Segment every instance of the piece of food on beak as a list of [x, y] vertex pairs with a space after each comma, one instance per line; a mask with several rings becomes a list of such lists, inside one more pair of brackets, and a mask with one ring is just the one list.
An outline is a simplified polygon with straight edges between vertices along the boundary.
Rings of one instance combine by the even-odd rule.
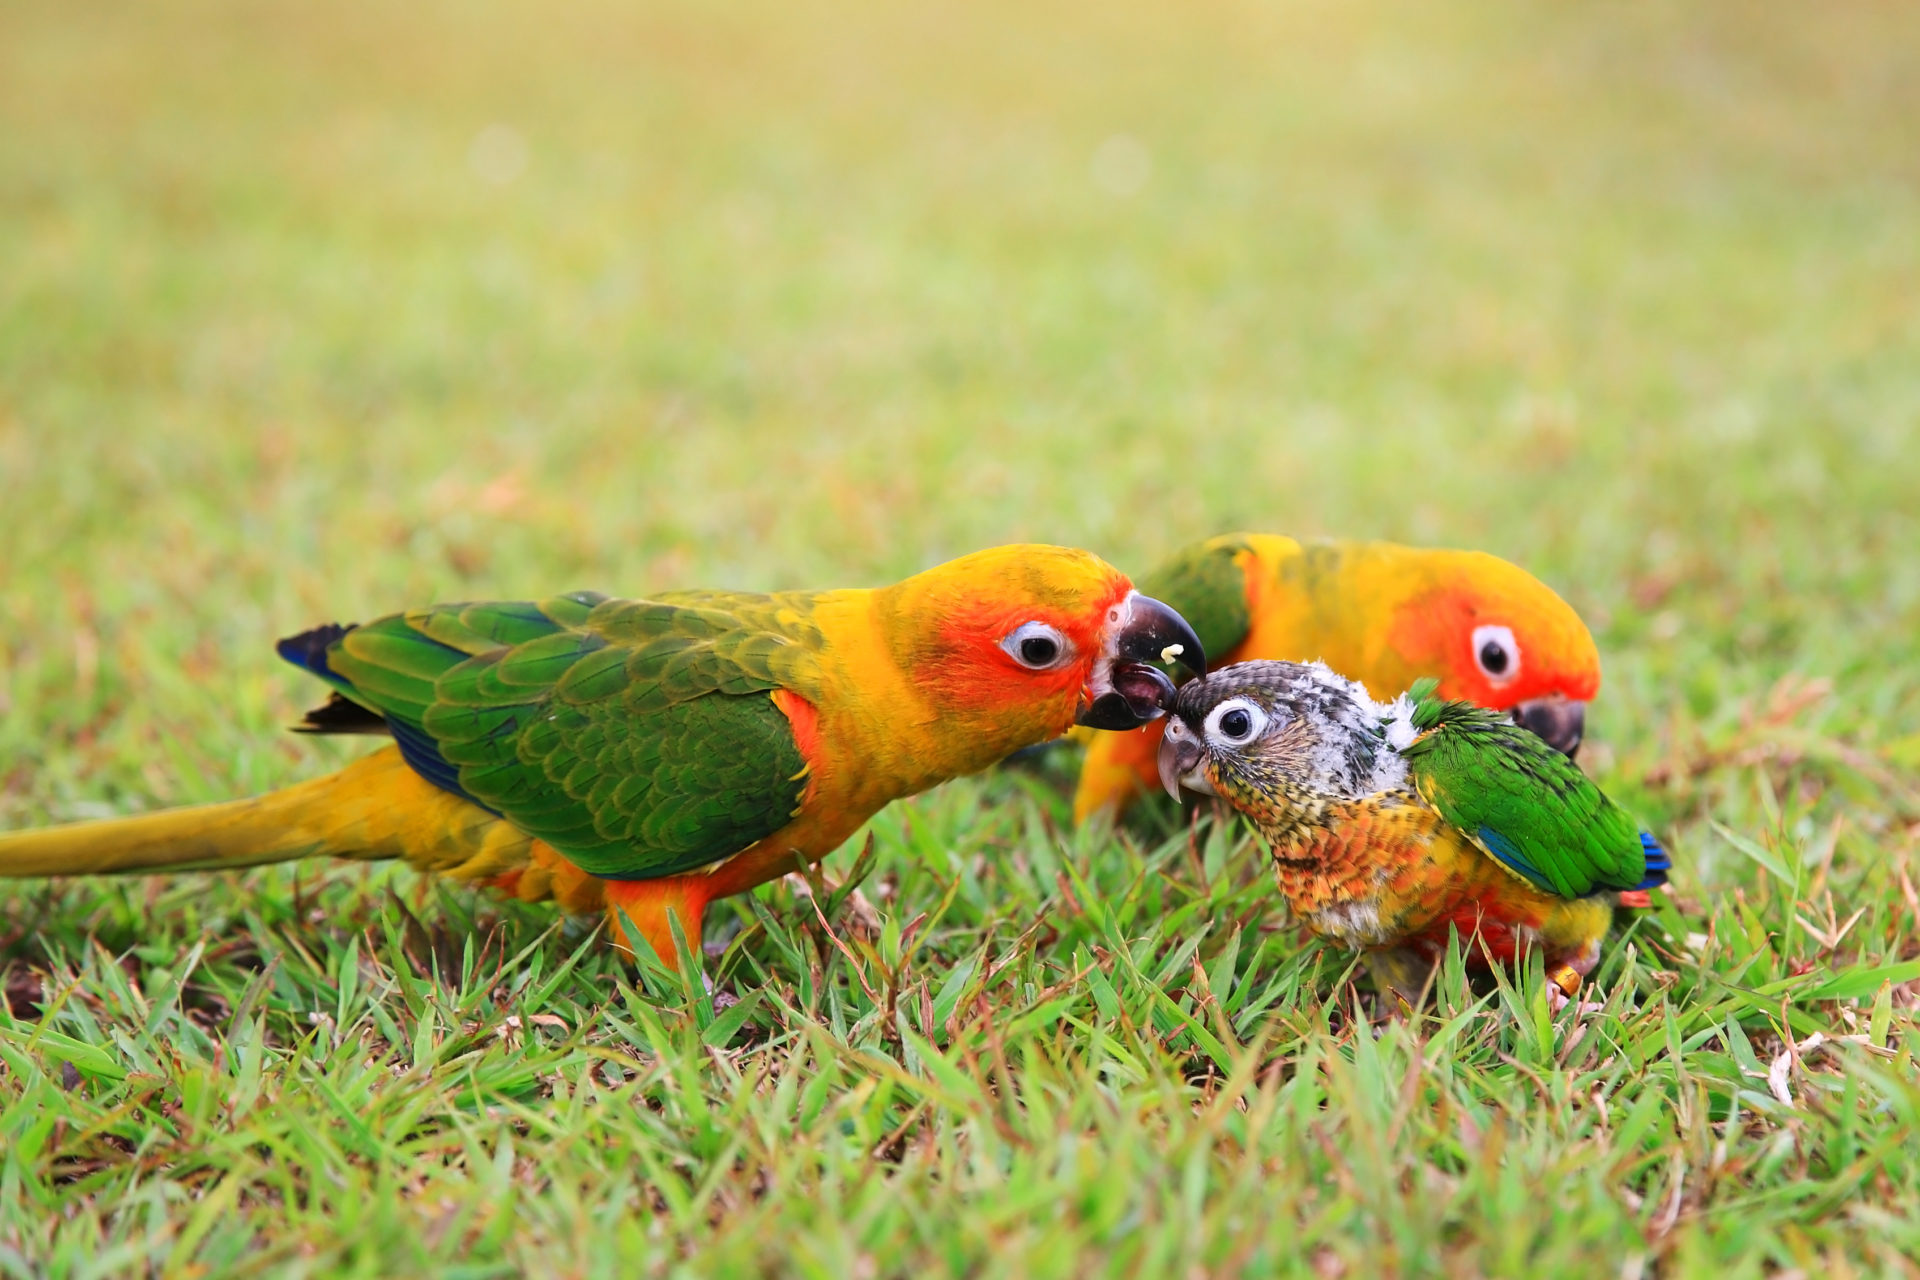
[[1518, 724], [1534, 733], [1556, 750], [1569, 757], [1575, 757], [1583, 740], [1585, 703], [1558, 695], [1522, 702], [1513, 709], [1512, 718]]
[[1106, 677], [1107, 690], [1097, 695], [1077, 718], [1077, 723], [1091, 728], [1121, 731], [1136, 729], [1160, 717], [1173, 706], [1176, 689], [1171, 679], [1151, 663], [1176, 660], [1196, 676], [1206, 675], [1206, 653], [1193, 629], [1181, 615], [1157, 600], [1136, 594], [1129, 599], [1129, 615], [1111, 642], [1113, 651]]
[[[1398, 692], [1423, 675], [1440, 677], [1449, 696], [1465, 698], [1506, 714], [1526, 702], [1558, 693], [1576, 702], [1593, 700], [1600, 686], [1599, 652], [1578, 614], [1543, 582], [1507, 561], [1480, 552], [1399, 546], [1369, 541], [1307, 542], [1271, 534], [1233, 533], [1180, 548], [1136, 581], [1139, 590], [1182, 612], [1203, 640], [1210, 665], [1253, 659], [1323, 660], [1383, 697]], [[1073, 805], [1076, 823], [1101, 811], [1119, 817], [1137, 794], [1156, 786], [1158, 734], [1151, 728], [1145, 733], [1089, 735]], [[1154, 662], [1182, 681], [1167, 652]]]
[[[355, 860], [397, 858], [528, 901], [551, 897], [568, 910], [607, 914], [610, 938], [675, 968], [680, 953], [700, 957], [705, 907], [826, 856], [885, 804], [1052, 738], [1093, 695], [1112, 692], [1127, 727], [1160, 715], [1167, 677], [1130, 668], [1178, 644], [1197, 662], [1198, 640], [1174, 611], [1138, 596], [1127, 576], [1084, 550], [1024, 544], [980, 551], [883, 587], [804, 592], [673, 591], [624, 601], [581, 591], [534, 601], [465, 602], [398, 612], [357, 626], [326, 624], [280, 642], [281, 656], [330, 685], [331, 699], [298, 726], [303, 733], [389, 733], [398, 741], [337, 771], [260, 798], [43, 830], [0, 832], [0, 878], [220, 870], [326, 854]], [[919, 693], [910, 715], [895, 694], [903, 681]]]
[[1197, 678], [1207, 675], [1206, 654], [1201, 641], [1183, 616], [1167, 605], [1153, 598], [1136, 594], [1130, 600], [1131, 611], [1116, 641], [1116, 661], [1130, 661], [1146, 664], [1176, 660]]

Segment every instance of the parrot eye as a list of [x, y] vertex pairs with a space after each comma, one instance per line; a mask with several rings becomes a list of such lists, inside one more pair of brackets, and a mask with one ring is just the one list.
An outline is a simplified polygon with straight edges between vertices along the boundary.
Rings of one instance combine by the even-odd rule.
[[1206, 725], [1206, 735], [1213, 743], [1229, 746], [1242, 746], [1254, 738], [1267, 726], [1268, 714], [1257, 703], [1245, 698], [1234, 698], [1220, 704], [1209, 714]]
[[1501, 625], [1484, 625], [1474, 629], [1471, 640], [1475, 660], [1482, 672], [1490, 679], [1498, 683], [1504, 683], [1518, 674], [1520, 663], [1520, 651], [1511, 629]]
[[1021, 666], [1036, 671], [1056, 669], [1071, 659], [1074, 651], [1071, 642], [1057, 629], [1040, 621], [1030, 621], [1020, 625], [1001, 640], [1000, 647]]

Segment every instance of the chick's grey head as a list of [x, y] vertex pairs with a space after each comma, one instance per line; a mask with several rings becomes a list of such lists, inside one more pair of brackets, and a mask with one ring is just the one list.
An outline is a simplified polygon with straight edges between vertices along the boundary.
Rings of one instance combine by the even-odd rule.
[[1270, 793], [1280, 786], [1332, 798], [1358, 797], [1381, 789], [1384, 750], [1382, 722], [1388, 710], [1372, 700], [1363, 687], [1338, 675], [1321, 663], [1255, 661], [1229, 665], [1179, 688], [1157, 758], [1162, 783], [1178, 800], [1181, 788], [1234, 800]]

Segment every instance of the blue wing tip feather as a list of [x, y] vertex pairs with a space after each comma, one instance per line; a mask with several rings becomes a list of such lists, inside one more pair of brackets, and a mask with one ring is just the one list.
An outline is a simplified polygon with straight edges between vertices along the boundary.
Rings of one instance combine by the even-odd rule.
[[[458, 767], [447, 761], [430, 735], [421, 728], [398, 718], [367, 710], [367, 716], [384, 722], [408, 764], [422, 777], [437, 787], [475, 803], [481, 803], [461, 786]], [[358, 624], [328, 623], [278, 641], [275, 650], [286, 661], [337, 685], [346, 684], [331, 669], [327, 659], [327, 650]]]
[[1490, 827], [1484, 825], [1479, 828], [1478, 835], [1483, 844], [1496, 858], [1510, 869], [1536, 885], [1546, 887], [1547, 881], [1540, 871], [1524, 858], [1515, 844]]
[[424, 730], [396, 718], [388, 718], [388, 725], [404, 759], [421, 777], [439, 788], [469, 801], [498, 816], [498, 811], [482, 803], [461, 785], [458, 767], [447, 760], [431, 737]]
[[327, 651], [331, 645], [352, 630], [356, 624], [328, 623], [280, 640], [276, 644], [276, 651], [284, 660], [317, 676], [329, 679], [334, 678], [327, 659]]
[[[1547, 878], [1522, 856], [1516, 845], [1489, 827], [1483, 826], [1477, 832], [1483, 844], [1493, 856], [1512, 870], [1543, 888], [1550, 887]], [[1671, 863], [1668, 853], [1649, 833], [1641, 832], [1640, 839], [1644, 860], [1643, 879], [1628, 888], [1630, 892], [1667, 885]]]
[[1633, 889], [1640, 890], [1662, 886], [1668, 883], [1668, 873], [1672, 865], [1669, 854], [1650, 833], [1640, 832], [1640, 838], [1645, 860], [1645, 876]]

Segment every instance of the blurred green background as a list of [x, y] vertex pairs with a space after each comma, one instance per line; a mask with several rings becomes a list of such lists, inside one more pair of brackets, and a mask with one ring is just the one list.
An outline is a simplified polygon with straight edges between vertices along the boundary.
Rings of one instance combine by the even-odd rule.
[[[1185, 540], [1236, 528], [1485, 547], [1539, 572], [1592, 621], [1608, 669], [1585, 762], [1674, 846], [1685, 923], [1762, 950], [1768, 972], [1907, 957], [1919, 944], [1899, 905], [1920, 811], [1920, 7], [1411, 0], [1097, 3], [293, 3], [288, 0], [7, 0], [0, 39], [0, 826], [221, 798], [312, 774], [348, 749], [281, 733], [317, 690], [271, 654], [275, 636], [434, 600], [696, 585], [752, 588], [876, 584], [977, 546], [1030, 538], [1090, 546], [1136, 572]], [[1379, 1179], [1391, 1214], [1434, 1213], [1403, 1256], [1512, 1275], [1532, 1229], [1575, 1266], [1587, 1226], [1616, 1212], [1658, 1221], [1670, 1158], [1684, 1172], [1716, 1138], [1687, 1118], [1694, 1038], [1667, 1094], [1637, 1096], [1681, 1128], [1640, 1130], [1644, 1165], [1569, 1165], [1567, 1221], [1541, 1227], [1528, 1200], [1588, 1122], [1534, 1111], [1521, 1182], [1427, 1196], [1457, 1151], [1446, 1119]], [[273, 948], [293, 928], [348, 1024], [356, 934], [385, 911], [356, 867], [323, 874], [329, 909], [303, 917], [296, 874], [2, 891], [0, 941], [24, 964], [80, 953], [94, 924], [164, 968], [199, 936], [203, 911], [268, 912], [274, 929], [215, 916], [223, 946]], [[1913, 1166], [1872, 1187], [1882, 1219], [1846, 1217], [1854, 1112], [1912, 1104], [1909, 1063], [1827, 1115], [1827, 1202], [1747, 1236], [1674, 1235], [1736, 1275], [1813, 1259], [1803, 1228], [1842, 1258], [1874, 1256], [1871, 1229], [1920, 1205]], [[286, 1124], [340, 1143], [341, 1208], [318, 1203], [295, 1249], [442, 1248], [405, 1208], [360, 1238], [327, 1215], [380, 1204], [407, 1151], [365, 1164], [302, 1061], [276, 1065]], [[954, 851], [1026, 819], [1024, 792], [1006, 779], [950, 789], [882, 821], [884, 866], [909, 868], [912, 826]], [[936, 949], [949, 964], [1009, 915], [1054, 911], [1051, 882], [998, 884], [993, 864]], [[1333, 1260], [1362, 1258], [1376, 1220], [1304, 1207], [1333, 1174], [1307, 1168], [1281, 1223], [1320, 1223]], [[938, 1216], [959, 1164], [862, 1202], [907, 1236]], [[1820, 867], [1784, 894], [1706, 820], [1713, 817]], [[1762, 1011], [1713, 983], [1759, 980], [1721, 957], [1688, 974], [1771, 1055]], [[756, 1258], [811, 1208], [804, 1194], [748, 1216], [735, 1259]], [[548, 1201], [517, 1265], [595, 1237]], [[1525, 1113], [1527, 1084], [1491, 1058], [1462, 1093]], [[1824, 907], [1876, 913], [1814, 952], [1791, 920]], [[1133, 845], [1071, 853], [1118, 896], [1141, 865]], [[285, 976], [267, 1030], [294, 1044], [317, 997]], [[1101, 1149], [1146, 1162], [1192, 1137], [1170, 1120]], [[1750, 1186], [1779, 1205], [1805, 1182], [1774, 1144]], [[709, 1209], [675, 1204], [667, 1255], [694, 1257]], [[1024, 1212], [983, 1197], [962, 1240], [985, 1239]], [[112, 1092], [70, 1095], [76, 1132], [121, 1112]], [[51, 1103], [15, 1069], [11, 1116], [31, 1127]], [[940, 874], [902, 880], [899, 916], [938, 904]], [[1361, 1133], [1401, 1084], [1337, 1103]], [[1091, 1167], [1044, 1187], [1038, 1205], [1104, 1185]], [[631, 1189], [600, 1169], [607, 1215], [629, 1223]], [[137, 1176], [105, 1155], [101, 1215]], [[92, 1007], [116, 1008], [111, 963], [80, 987]], [[1641, 1042], [1646, 1064], [1672, 1045], [1654, 1004]], [[1244, 1175], [1201, 1154], [1209, 1198]], [[208, 981], [237, 995], [251, 970], [225, 959]], [[446, 1127], [464, 1133], [472, 1102], [448, 1084]], [[850, 1274], [823, 1227], [818, 1274]], [[1231, 1235], [1194, 1201], [1193, 1240]], [[185, 1132], [213, 1169], [242, 1159]], [[154, 1181], [154, 1223], [183, 1192]], [[676, 1070], [705, 1081], [698, 1039]], [[1494, 1224], [1468, 1254], [1462, 1220]], [[1761, 1089], [1723, 1057], [1728, 1089]]]
[[850, 4], [44, 4], [21, 0], [0, 17], [0, 643], [9, 817], [124, 786], [165, 796], [180, 781], [94, 768], [129, 733], [145, 751], [184, 723], [240, 722], [185, 750], [216, 774], [308, 695], [265, 643], [290, 629], [434, 599], [693, 584], [756, 587], [876, 583], [978, 545], [1029, 538], [1087, 545], [1134, 569], [1184, 540], [1234, 527], [1487, 547], [1541, 572], [1594, 620], [1611, 667], [1599, 732], [1618, 731], [1621, 698], [1709, 703], [1795, 670], [1843, 680], [1861, 717], [1913, 721], [1920, 545], [1920, 11], [1891, 3], [1836, 6], [1210, 3], [1173, 6]]

